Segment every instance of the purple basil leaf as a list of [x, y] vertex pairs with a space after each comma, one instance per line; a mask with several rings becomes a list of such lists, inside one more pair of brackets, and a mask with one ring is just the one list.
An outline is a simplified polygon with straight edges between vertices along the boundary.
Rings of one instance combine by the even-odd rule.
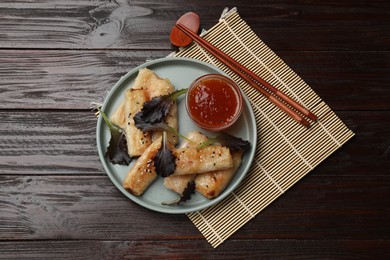
[[161, 123], [167, 114], [168, 114], [171, 107], [174, 103], [177, 97], [185, 93], [186, 93], [187, 89], [180, 89], [182, 90], [177, 90], [167, 95], [152, 98], [151, 100], [144, 103], [142, 108], [134, 117], [135, 122], [142, 123], [148, 123], [150, 124]]
[[116, 164], [125, 165], [129, 165], [132, 159], [128, 154], [126, 137], [125, 137], [124, 133], [120, 131], [117, 127], [113, 126], [112, 124], [104, 112], [99, 108], [98, 109], [99, 113], [101, 114], [104, 120], [104, 121], [108, 127], [110, 132], [110, 139], [105, 156], [111, 163]]
[[245, 151], [249, 149], [251, 144], [250, 143], [250, 142], [234, 136], [227, 133], [221, 132], [216, 138], [217, 142], [219, 142], [222, 146], [226, 146], [227, 147], [231, 150], [233, 151], [237, 151], [241, 150]]
[[111, 163], [116, 164], [125, 165], [129, 165], [132, 159], [128, 154], [126, 137], [125, 136], [123, 132], [119, 132], [121, 133], [111, 133], [111, 138], [109, 142], [105, 156]]
[[195, 194], [195, 182], [193, 181], [188, 183], [186, 188], [185, 188], [181, 197], [178, 203], [184, 202], [190, 199], [191, 197], [191, 195]]
[[176, 158], [173, 154], [168, 145], [166, 134], [166, 132], [163, 133], [163, 138], [161, 147], [157, 153], [154, 159], [154, 165], [156, 170], [156, 174], [161, 176], [163, 177], [167, 177], [173, 174], [176, 168]]
[[194, 181], [188, 183], [182, 194], [179, 198], [172, 201], [167, 202], [163, 202], [161, 203], [162, 205], [171, 206], [178, 205], [181, 203], [185, 202], [191, 198], [191, 195], [195, 194], [196, 186]]
[[198, 148], [201, 148], [214, 143], [218, 143], [223, 146], [228, 147], [230, 150], [235, 151], [241, 151], [239, 150], [247, 151], [250, 147], [251, 146], [250, 142], [234, 136], [224, 132], [220, 132], [215, 138], [209, 138], [209, 140], [201, 144], [200, 144]]
[[156, 97], [149, 101], [145, 102], [142, 109], [134, 116], [134, 120], [139, 122], [152, 123], [150, 124], [158, 123], [162, 122], [165, 117], [169, 112], [170, 108], [174, 102], [174, 101], [170, 99], [166, 99], [160, 96], [161, 97]]

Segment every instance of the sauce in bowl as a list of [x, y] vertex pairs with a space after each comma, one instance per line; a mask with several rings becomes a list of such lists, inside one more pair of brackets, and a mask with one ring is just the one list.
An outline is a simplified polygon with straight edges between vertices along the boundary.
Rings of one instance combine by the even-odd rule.
[[190, 86], [187, 93], [186, 103], [187, 111], [192, 120], [202, 128], [207, 130], [216, 131], [225, 129], [231, 126], [239, 117], [242, 111], [242, 95], [240, 90], [236, 83], [227, 77], [217, 74], [207, 74], [194, 81]]

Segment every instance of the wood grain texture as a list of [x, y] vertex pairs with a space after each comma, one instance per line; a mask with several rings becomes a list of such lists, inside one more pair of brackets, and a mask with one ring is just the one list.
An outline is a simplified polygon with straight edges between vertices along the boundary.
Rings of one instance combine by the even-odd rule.
[[3, 176], [1, 180], [1, 205], [6, 205], [0, 218], [1, 240], [40, 239], [114, 239], [141, 239], [150, 238], [163, 239], [167, 237], [173, 237], [178, 235], [191, 238], [195, 236], [201, 239], [201, 234], [194, 232], [195, 228], [185, 215], [168, 215], [150, 211], [135, 204], [121, 194], [106, 176], [93, 176], [89, 177], [75, 176], [52, 177], [36, 176], [9, 177]]
[[30, 174], [52, 174], [56, 173], [65, 174], [94, 174], [103, 172], [103, 168], [99, 161], [96, 145], [96, 118], [92, 112], [78, 112], [72, 111], [63, 113], [53, 112], [31, 112], [26, 110], [22, 112], [1, 112], [2, 118], [2, 124], [0, 124], [0, 151], [0, 172], [3, 174], [17, 174], [21, 175]]
[[[0, 113], [2, 120], [0, 127], [0, 174], [32, 175], [73, 174], [77, 175], [104, 174], [104, 170], [99, 160], [96, 145], [96, 119], [93, 113], [89, 111], [29, 111], [4, 111]], [[317, 174], [335, 176], [365, 176], [369, 171], [372, 176], [387, 176], [390, 162], [390, 112], [341, 112], [336, 112], [356, 134], [353, 139], [329, 158], [315, 170]]]
[[0, 108], [10, 109], [14, 108], [19, 109], [89, 109], [91, 101], [103, 101], [108, 92], [121, 77], [134, 68], [144, 63], [149, 59], [155, 59], [168, 55], [169, 51], [140, 52], [124, 51], [112, 51], [108, 52], [102, 51], [48, 51], [22, 50], [14, 52], [0, 50], [0, 71], [2, 78], [0, 85], [2, 102]]
[[[131, 201], [117, 190], [107, 176], [93, 176], [89, 177], [79, 176], [0, 176], [0, 202], [2, 213], [0, 217], [0, 240], [32, 240], [36, 239], [55, 240], [154, 240], [159, 241], [167, 239], [199, 239], [203, 238], [185, 215], [172, 215], [154, 212], [141, 207]], [[390, 217], [390, 211], [387, 206], [389, 202], [388, 194], [390, 185], [390, 178], [366, 176], [318, 176], [314, 174], [305, 178], [231, 237], [233, 239], [335, 239], [387, 239], [390, 223], [381, 221]]]
[[324, 163], [319, 165], [315, 170], [318, 174], [339, 176], [342, 175], [348, 175], [353, 176], [357, 175], [382, 176], [389, 179], [390, 159], [390, 127], [390, 111], [346, 111], [340, 112], [336, 111], [337, 114], [348, 127], [353, 130], [356, 134], [348, 143], [334, 154], [334, 156], [330, 156]]
[[189, 11], [194, 11], [201, 15], [202, 26], [207, 29], [216, 23], [224, 7], [237, 7], [241, 15], [259, 36], [275, 50], [389, 50], [389, 40], [390, 33], [387, 29], [389, 25], [388, 17], [390, 8], [388, 1], [372, 1], [368, 4], [364, 2], [330, 1], [323, 2], [313, 1], [262, 1], [248, 0], [244, 2], [236, 0], [228, 3], [222, 0], [212, 1], [187, 1], [181, 0], [159, 1], [146, 1], [132, 2], [123, 0], [117, 1], [74, 1], [2, 1], [0, 5], [0, 33], [0, 48], [90, 49], [94, 48], [137, 49], [170, 49], [170, 44], [168, 40], [170, 30], [177, 18]]
[[314, 52], [307, 51], [303, 52], [276, 52], [297, 74], [301, 76], [318, 95], [334, 110], [390, 110], [389, 93], [388, 87], [390, 84], [390, 52]]
[[[331, 241], [313, 240], [280, 240], [276, 239], [256, 240], [235, 240], [233, 239], [216, 249], [207, 246], [204, 241], [191, 239], [192, 240], [175, 240], [153, 241], [148, 240], [134, 241], [127, 240], [123, 241], [49, 241], [45, 243], [34, 241], [23, 241], [16, 244], [11, 242], [0, 242], [0, 246], [3, 250], [3, 255], [5, 259], [60, 259], [110, 259], [114, 260], [125, 259], [247, 259], [299, 259], [303, 256], [308, 259], [381, 259], [388, 254], [390, 244], [388, 241], [374, 240], [335, 240]], [[198, 250], [187, 250], [192, 248]]]
[[[1, 77], [0, 88], [1, 96], [0, 109], [89, 109], [91, 101], [103, 101], [106, 94], [123, 75], [148, 60], [165, 57], [171, 51], [83, 51], [21, 50], [0, 50], [0, 73]], [[390, 82], [390, 52], [309, 52], [278, 52], [277, 54], [311, 86], [332, 109], [339, 110], [390, 110], [390, 103], [388, 99], [388, 86]]]

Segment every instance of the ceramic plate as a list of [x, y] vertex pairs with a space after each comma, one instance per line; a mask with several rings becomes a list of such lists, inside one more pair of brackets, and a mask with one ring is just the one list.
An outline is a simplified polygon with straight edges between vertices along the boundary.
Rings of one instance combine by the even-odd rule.
[[[219, 202], [234, 190], [242, 180], [249, 169], [254, 156], [257, 137], [257, 132], [255, 118], [249, 101], [243, 92], [244, 104], [243, 112], [236, 124], [226, 131], [233, 135], [249, 141], [251, 144], [251, 149], [245, 153], [242, 163], [235, 176], [223, 193], [215, 199], [209, 200], [199, 194], [192, 195], [191, 199], [184, 203], [178, 206], [163, 206], [160, 202], [175, 200], [179, 195], [163, 187], [163, 179], [159, 176], [153, 184], [140, 196], [135, 196], [126, 191], [122, 186], [122, 182], [127, 174], [131, 166], [124, 166], [114, 165], [105, 159], [104, 155], [109, 142], [110, 136], [109, 130], [100, 116], [97, 123], [97, 146], [100, 159], [106, 172], [113, 183], [123, 194], [136, 203], [149, 209], [161, 212], [174, 214], [183, 213], [188, 213], [206, 208]], [[121, 78], [111, 90], [104, 103], [102, 108], [109, 117], [122, 102], [126, 90], [131, 87], [138, 74], [139, 69], [147, 67], [155, 72], [158, 76], [169, 79], [176, 89], [187, 88], [192, 81], [205, 74], [214, 73], [226, 74], [217, 68], [209, 64], [197, 60], [184, 58], [163, 58], [146, 63], [134, 69]], [[178, 107], [179, 133], [186, 135], [191, 131], [198, 130], [209, 136], [215, 136], [215, 133], [205, 131], [197, 127], [188, 117], [185, 107], [185, 97], [181, 96], [178, 100]]]

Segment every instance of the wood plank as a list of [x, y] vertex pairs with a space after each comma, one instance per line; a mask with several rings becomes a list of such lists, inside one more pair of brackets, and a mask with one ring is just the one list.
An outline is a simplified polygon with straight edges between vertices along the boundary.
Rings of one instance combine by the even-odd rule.
[[276, 52], [296, 73], [302, 77], [321, 98], [334, 110], [390, 110], [390, 103], [388, 99], [390, 95], [390, 89], [386, 86], [390, 86], [390, 52], [317, 52], [306, 51], [302, 52]]
[[0, 245], [2, 256], [6, 259], [67, 259], [110, 259], [114, 260], [119, 259], [199, 259], [210, 258], [211, 255], [213, 259], [245, 259], [259, 259], [283, 259], [300, 258], [304, 256], [309, 259], [315, 259], [319, 258], [330, 259], [385, 259], [389, 257], [389, 250], [390, 244], [389, 240], [334, 240], [330, 241], [314, 240], [288, 240], [269, 239], [265, 240], [229, 240], [215, 250], [203, 240], [191, 240], [133, 241], [128, 240], [124, 241], [43, 241], [1, 242]]
[[[203, 238], [201, 234], [185, 215], [173, 215], [154, 212], [137, 205], [122, 194], [111, 182], [107, 176], [14, 176], [0, 175], [0, 189], [0, 240], [60, 239], [89, 240], [97, 239], [126, 240], [196, 239]], [[270, 238], [291, 239], [370, 239], [388, 239], [390, 211], [388, 207], [390, 180], [389, 176], [318, 176], [314, 173], [301, 181], [232, 236], [231, 239], [266, 239]]]
[[[99, 160], [95, 141], [96, 119], [93, 113], [88, 111], [1, 111], [0, 115], [2, 122], [0, 126], [0, 174], [33, 175], [70, 174], [81, 175], [96, 174], [103, 175], [104, 171]], [[390, 111], [367, 112], [339, 111], [338, 113], [349, 128], [355, 132], [356, 136], [343, 147], [337, 151], [315, 169], [315, 174], [337, 176], [365, 176], [369, 171], [372, 176], [387, 176], [390, 162], [390, 131]]]
[[141, 51], [137, 52], [131, 51], [49, 51], [23, 50], [13, 51], [1, 49], [0, 54], [0, 71], [2, 78], [0, 85], [2, 97], [0, 108], [9, 109], [89, 109], [91, 101], [103, 101], [106, 94], [122, 76], [134, 68], [144, 63], [148, 59], [162, 58], [170, 53], [166, 51]]
[[172, 215], [153, 212], [133, 203], [118, 190], [106, 176], [93, 176], [89, 177], [79, 176], [64, 176], [60, 177], [46, 176], [24, 176], [20, 177], [10, 176], [1, 176], [0, 181], [1, 185], [0, 198], [0, 207], [2, 213], [0, 217], [0, 240], [41, 239], [129, 239], [162, 238], [178, 236], [192, 238], [201, 236], [185, 215]]
[[96, 118], [92, 112], [77, 112], [73, 111], [60, 113], [56, 112], [44, 111], [40, 112], [22, 111], [11, 112], [1, 112], [2, 122], [0, 125], [0, 174], [16, 174], [20, 175], [33, 174], [103, 174], [103, 168], [99, 160], [96, 145]]
[[382, 112], [376, 111], [369, 112], [365, 111], [336, 111], [336, 113], [341, 119], [355, 134], [351, 140], [328, 158], [315, 169], [315, 174], [340, 176], [343, 175], [353, 176], [360, 175], [364, 176], [366, 175], [389, 176], [390, 162], [390, 112], [386, 111]]
[[[122, 76], [132, 69], [148, 60], [164, 57], [170, 53], [169, 51], [80, 51], [22, 50], [0, 50], [0, 69], [1, 79], [0, 86], [2, 98], [0, 109], [89, 109], [91, 101], [102, 100], [106, 94]], [[278, 52], [282, 59], [318, 93], [331, 108], [338, 110], [390, 110], [390, 102], [388, 102], [390, 79], [390, 52]]]
[[386, 220], [390, 218], [390, 199], [388, 195], [390, 191], [390, 176], [373, 177], [369, 171], [365, 176], [328, 176], [318, 175], [313, 171], [274, 202], [256, 217], [255, 221], [250, 221], [234, 235], [238, 237], [268, 238], [295, 239], [351, 239], [360, 238], [381, 239], [385, 240], [389, 238], [390, 223]]
[[[157, 1], [153, 0], [134, 3], [126, 1], [44, 1], [34, 2], [23, 0], [17, 1], [2, 1], [0, 5], [0, 33], [0, 48], [90, 49], [95, 48], [138, 49], [170, 49], [169, 33], [175, 21], [183, 14], [189, 11], [197, 12], [201, 17], [203, 27], [207, 29], [216, 23], [226, 5], [226, 1], [216, 0], [205, 4], [201, 1], [187, 1], [181, 0]], [[280, 1], [261, 1], [249, 0], [244, 2], [237, 1], [231, 5], [237, 7], [241, 15], [260, 36], [275, 50], [390, 50], [389, 45], [382, 42], [389, 40], [389, 1], [376, 1], [369, 4], [346, 1], [294, 1], [290, 2]]]

